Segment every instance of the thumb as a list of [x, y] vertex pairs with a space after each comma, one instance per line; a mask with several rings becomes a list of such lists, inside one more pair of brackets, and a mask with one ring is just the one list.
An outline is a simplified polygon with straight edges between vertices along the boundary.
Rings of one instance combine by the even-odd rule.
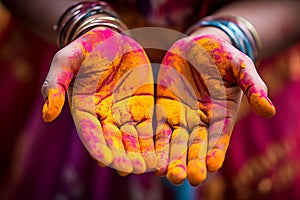
[[238, 75], [238, 82], [241, 88], [246, 96], [251, 107], [254, 112], [258, 115], [267, 118], [273, 117], [274, 116], [276, 112], [275, 107], [270, 99], [269, 100], [267, 87], [266, 85], [259, 75], [256, 69], [254, 64], [250, 58], [246, 57], [240, 67], [240, 71]]
[[61, 111], [65, 101], [65, 94], [70, 84], [71, 80], [72, 80], [84, 57], [82, 52], [80, 48], [73, 43], [57, 52], [53, 58], [48, 74], [44, 83], [41, 89], [42, 94], [45, 100], [42, 110], [42, 117], [45, 122], [50, 122], [57, 118]]

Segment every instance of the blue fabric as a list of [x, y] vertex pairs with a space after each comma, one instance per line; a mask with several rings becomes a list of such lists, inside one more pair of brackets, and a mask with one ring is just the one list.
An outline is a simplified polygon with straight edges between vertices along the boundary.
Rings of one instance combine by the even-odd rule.
[[173, 192], [174, 196], [174, 200], [199, 200], [199, 198], [197, 198], [197, 187], [195, 187], [191, 186], [187, 180], [185, 179], [183, 183], [179, 186], [176, 186], [170, 183], [170, 181], [165, 178], [164, 179], [164, 180], [169, 187], [170, 187]]

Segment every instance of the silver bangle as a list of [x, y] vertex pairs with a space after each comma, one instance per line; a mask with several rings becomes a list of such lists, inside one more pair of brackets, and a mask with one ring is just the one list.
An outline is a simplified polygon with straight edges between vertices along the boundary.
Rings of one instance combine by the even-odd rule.
[[59, 20], [56, 26], [54, 27], [57, 32], [57, 45], [61, 48], [68, 44], [83, 34], [96, 27], [104, 26], [112, 29], [116, 31], [121, 33], [128, 30], [127, 26], [123, 23], [119, 17], [109, 4], [105, 2], [93, 1], [85, 1], [76, 4], [67, 9], [62, 15]]
[[102, 26], [103, 27], [107, 27], [116, 31], [117, 32], [121, 33], [129, 29], [127, 27], [120, 19], [116, 18], [107, 15], [99, 14], [98, 14], [91, 17], [85, 19], [76, 29], [72, 35], [72, 38], [70, 38], [71, 41], [75, 40], [75, 39], [92, 29], [96, 27]]

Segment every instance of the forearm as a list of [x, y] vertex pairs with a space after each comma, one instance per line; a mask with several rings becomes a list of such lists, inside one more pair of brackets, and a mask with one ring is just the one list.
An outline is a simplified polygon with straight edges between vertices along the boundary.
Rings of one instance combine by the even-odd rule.
[[261, 52], [260, 57], [263, 58], [273, 55], [294, 43], [300, 39], [300, 25], [299, 21], [300, 17], [300, 1], [276, 1], [242, 1], [231, 4], [221, 9], [212, 15], [216, 16], [223, 15], [239, 16], [244, 18], [250, 22], [255, 28], [258, 33], [260, 39], [262, 44]]
[[77, 0], [53, 0], [49, 1], [33, 0], [3, 0], [4, 5], [12, 12], [12, 14], [22, 21], [22, 23], [28, 27], [36, 33], [47, 40], [54, 43], [56, 40], [56, 34], [53, 28], [57, 22], [59, 18], [65, 10], [76, 2], [80, 2]]

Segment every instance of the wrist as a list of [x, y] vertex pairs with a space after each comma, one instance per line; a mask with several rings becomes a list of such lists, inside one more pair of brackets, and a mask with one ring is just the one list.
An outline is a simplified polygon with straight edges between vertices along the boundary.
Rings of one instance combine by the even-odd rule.
[[[225, 33], [230, 39], [230, 43], [236, 48], [248, 56], [255, 62], [258, 60], [259, 53], [260, 47], [260, 40], [256, 31], [252, 24], [245, 19], [241, 17], [231, 16], [210, 16], [201, 20], [189, 28], [186, 32], [187, 35], [196, 34], [201, 34], [209, 30], [199, 29], [207, 27], [216, 28]], [[212, 29], [216, 34], [218, 34], [226, 40], [226, 36], [222, 35], [222, 33]], [[228, 37], [227, 40], [228, 42]]]

